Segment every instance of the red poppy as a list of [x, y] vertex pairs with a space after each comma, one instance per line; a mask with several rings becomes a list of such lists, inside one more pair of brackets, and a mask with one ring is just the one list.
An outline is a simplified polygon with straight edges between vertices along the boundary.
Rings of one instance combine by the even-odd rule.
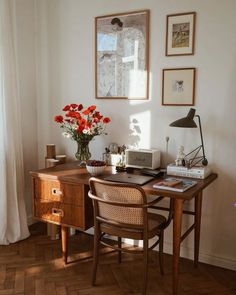
[[76, 112], [75, 111], [74, 117], [79, 120], [80, 118], [81, 120], [81, 116], [80, 113]]
[[63, 109], [63, 111], [67, 111], [70, 110], [70, 105], [66, 105]]
[[93, 122], [96, 123], [98, 123], [100, 120], [98, 118], [94, 118]]
[[83, 118], [82, 117], [79, 121], [79, 125], [84, 126], [87, 124], [87, 120], [86, 120]]
[[91, 126], [93, 124], [89, 121], [87, 121], [86, 127], [88, 130]]
[[54, 117], [54, 121], [58, 123], [63, 123], [63, 116], [59, 115], [57, 115]]
[[103, 119], [103, 123], [109, 123], [111, 121], [109, 117], [104, 117]]
[[82, 113], [85, 115], [87, 115], [91, 112], [90, 111], [89, 109], [85, 109]]
[[81, 104], [79, 104], [78, 107], [78, 111], [81, 111], [83, 109], [83, 105]]
[[66, 113], [65, 116], [67, 117], [71, 117], [71, 111], [70, 111]]
[[84, 130], [84, 126], [80, 126], [82, 125], [78, 126], [77, 131], [79, 133], [80, 133]]
[[75, 109], [79, 106], [78, 105], [73, 103], [69, 106], [71, 106], [71, 108]]
[[92, 105], [88, 107], [88, 110], [93, 111], [97, 108], [96, 107], [95, 105]]
[[103, 116], [99, 114], [101, 113], [99, 112], [95, 112], [95, 115], [99, 120], [102, 119]]
[[78, 112], [74, 111], [70, 111], [66, 113], [66, 117], [78, 118], [78, 114], [80, 117], [80, 114]]

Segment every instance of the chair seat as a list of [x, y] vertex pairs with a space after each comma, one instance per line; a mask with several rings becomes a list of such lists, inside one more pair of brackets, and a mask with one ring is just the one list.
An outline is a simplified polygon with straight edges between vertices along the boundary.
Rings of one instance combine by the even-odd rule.
[[[118, 227], [114, 225], [109, 225], [105, 223], [102, 222], [100, 225], [101, 231], [110, 235], [120, 236], [120, 237], [138, 240], [142, 240], [144, 238], [143, 235], [143, 230], [123, 228], [119, 226], [120, 227]], [[166, 218], [163, 216], [158, 214], [152, 213], [148, 213], [148, 239], [152, 238], [158, 234], [163, 227], [166, 222]]]

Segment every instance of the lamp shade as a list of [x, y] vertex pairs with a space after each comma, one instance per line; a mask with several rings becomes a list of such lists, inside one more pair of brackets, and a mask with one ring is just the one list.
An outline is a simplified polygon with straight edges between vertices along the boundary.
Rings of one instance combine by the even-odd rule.
[[168, 126], [174, 127], [189, 128], [197, 128], [197, 126], [194, 120], [195, 112], [196, 110], [192, 108], [189, 111], [189, 112], [186, 117], [184, 117], [173, 122]]

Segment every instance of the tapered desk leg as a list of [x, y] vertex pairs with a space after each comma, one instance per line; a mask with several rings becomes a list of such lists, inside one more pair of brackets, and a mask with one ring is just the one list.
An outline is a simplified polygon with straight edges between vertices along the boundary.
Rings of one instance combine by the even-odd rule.
[[62, 255], [64, 263], [67, 264], [68, 248], [68, 227], [64, 226], [61, 226], [61, 235], [62, 251]]
[[177, 295], [178, 293], [179, 271], [179, 266], [180, 250], [181, 236], [182, 216], [182, 212], [183, 200], [181, 199], [175, 199], [174, 202], [174, 208], [173, 227], [173, 295]]
[[199, 254], [200, 235], [201, 218], [202, 200], [202, 192], [200, 192], [195, 198], [195, 223], [194, 240], [194, 266], [196, 267], [198, 266]]

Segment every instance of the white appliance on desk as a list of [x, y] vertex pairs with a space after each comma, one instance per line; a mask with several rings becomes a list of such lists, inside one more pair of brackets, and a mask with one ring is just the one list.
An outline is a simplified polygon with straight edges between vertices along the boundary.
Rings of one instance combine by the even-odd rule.
[[155, 169], [160, 167], [160, 151], [156, 149], [127, 149], [125, 152], [125, 159], [126, 167], [142, 168]]

